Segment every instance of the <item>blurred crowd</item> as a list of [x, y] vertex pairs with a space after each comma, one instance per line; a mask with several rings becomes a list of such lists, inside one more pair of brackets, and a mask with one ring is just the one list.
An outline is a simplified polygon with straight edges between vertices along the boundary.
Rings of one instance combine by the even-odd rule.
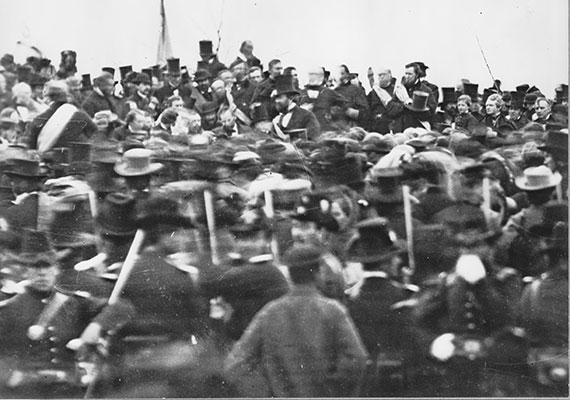
[[219, 60], [210, 41], [200, 41], [197, 68], [182, 67], [178, 57], [136, 72], [131, 66], [103, 67], [96, 76], [78, 75], [76, 51], [63, 51], [58, 69], [46, 58], [30, 57], [19, 65], [9, 53], [0, 58], [0, 335], [0, 397], [471, 397], [568, 396], [568, 84], [553, 88], [554, 98], [529, 83], [506, 91], [496, 79], [488, 89], [462, 78], [456, 87], [439, 87], [427, 79], [428, 66], [418, 61], [404, 65], [401, 80], [393, 76], [389, 65], [368, 68], [369, 92], [346, 65], [310, 68], [304, 87], [295, 68], [273, 58], [265, 65], [254, 54], [253, 42], [244, 40], [234, 61], [226, 65]]

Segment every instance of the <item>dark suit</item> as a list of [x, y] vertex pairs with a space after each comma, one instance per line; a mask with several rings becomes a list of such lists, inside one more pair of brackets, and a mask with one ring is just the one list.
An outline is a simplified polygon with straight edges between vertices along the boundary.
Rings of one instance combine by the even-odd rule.
[[[390, 125], [393, 119], [387, 114], [386, 106], [384, 106], [375, 90], [373, 88], [367, 96], [367, 98], [370, 108], [370, 121], [368, 127], [370, 131], [385, 134], [390, 132]], [[385, 90], [392, 96], [394, 91], [395, 78], [393, 78], [391, 84], [384, 88], [381, 88]]]
[[307, 129], [307, 136], [309, 140], [317, 140], [320, 133], [320, 125], [317, 119], [313, 113], [304, 109], [303, 109], [298, 106], [296, 106], [290, 111], [292, 114], [287, 126], [283, 126], [281, 123], [282, 118], [285, 114], [280, 117], [280, 121], [278, 125], [283, 132], [290, 130], [301, 129]]
[[271, 97], [272, 92], [276, 89], [275, 79], [268, 78], [259, 83], [259, 84], [255, 89], [250, 103], [260, 102], [264, 105], [270, 117], [273, 118], [278, 115], [278, 111], [276, 109]]
[[393, 130], [395, 132], [401, 132], [410, 127], [423, 127], [420, 121], [432, 122], [437, 107], [437, 103], [433, 94], [430, 88], [420, 81], [417, 81], [413, 86], [406, 88], [410, 99], [413, 99], [413, 91], [422, 91], [429, 94], [427, 104], [429, 110], [420, 112], [413, 111], [405, 107], [403, 103], [395, 96], [393, 98], [387, 106], [387, 113], [394, 119]]
[[197, 69], [203, 69], [208, 71], [212, 77], [216, 77], [217, 74], [221, 71], [227, 69], [227, 68], [224, 64], [219, 61], [217, 55], [215, 55], [207, 61], [198, 61], [197, 65]]
[[81, 107], [90, 117], [94, 117], [97, 112], [105, 110], [108, 110], [118, 115], [115, 105], [110, 97], [102, 96], [98, 93], [92, 90], [86, 97], [82, 103]]
[[350, 83], [342, 84], [333, 90], [342, 95], [347, 101], [346, 106], [355, 109], [359, 111], [358, 116], [353, 122], [357, 125], [362, 127], [366, 127], [368, 123], [369, 119], [369, 107], [367, 99], [364, 90], [360, 87], [354, 85]]
[[245, 115], [249, 115], [249, 107], [252, 101], [253, 96], [255, 88], [247, 79], [242, 82], [236, 82], [233, 86], [231, 92], [235, 104]]
[[[322, 85], [315, 87], [307, 87], [301, 91], [298, 103], [299, 105], [308, 104], [312, 104], [312, 111], [319, 122], [322, 132], [334, 130], [333, 126], [331, 124], [331, 108], [335, 106], [340, 107], [343, 111], [346, 107], [347, 101], [340, 93]], [[308, 94], [310, 90], [315, 90], [319, 92], [316, 98], [310, 98]]]

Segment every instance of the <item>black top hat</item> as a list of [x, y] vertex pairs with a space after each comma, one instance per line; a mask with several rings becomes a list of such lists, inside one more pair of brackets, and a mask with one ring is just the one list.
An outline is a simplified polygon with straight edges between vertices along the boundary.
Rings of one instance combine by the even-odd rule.
[[203, 40], [199, 42], [199, 49], [200, 55], [206, 56], [215, 54], [213, 52], [213, 45], [212, 41], [207, 40]]
[[470, 96], [471, 100], [473, 101], [477, 101], [478, 97], [478, 84], [470, 83], [464, 83], [463, 86], [463, 92], [464, 94]]
[[170, 58], [165, 61], [167, 61], [167, 65], [168, 71], [170, 74], [179, 74], [181, 73], [180, 64], [180, 59], [178, 58]]
[[530, 86], [529, 84], [522, 84], [517, 86], [516, 87], [516, 91], [524, 93], [527, 93]]
[[11, 166], [8, 170], [3, 173], [10, 177], [14, 176], [18, 177], [35, 178], [41, 179], [49, 175], [44, 171], [42, 169], [39, 162], [34, 160], [16, 158], [18, 159], [10, 159], [6, 162]]
[[104, 67], [103, 66], [102, 71], [108, 73], [114, 78], [115, 72], [115, 68], [111, 67]]
[[275, 81], [276, 94], [279, 95], [283, 94], [300, 93], [296, 86], [294, 82], [294, 77], [290, 75], [278, 75]]
[[49, 225], [49, 237], [50, 241], [55, 248], [66, 247], [83, 247], [95, 244], [95, 236], [91, 233], [92, 229], [90, 216], [82, 211], [86, 210], [78, 204], [74, 204], [72, 208], [68, 210], [59, 210], [54, 213]]
[[89, 161], [91, 156], [91, 150], [92, 144], [85, 142], [70, 142], [68, 146], [69, 150], [69, 162], [80, 161]]
[[403, 248], [397, 245], [397, 239], [395, 233], [390, 230], [388, 219], [380, 217], [376, 217], [361, 221], [356, 226], [358, 230], [358, 236], [349, 241], [347, 245], [347, 259], [353, 261], [363, 263], [374, 263], [391, 259], [394, 256], [402, 252]]
[[58, 259], [58, 255], [51, 246], [46, 233], [42, 231], [26, 230], [24, 233], [19, 253], [10, 258], [28, 267], [37, 268], [48, 267], [54, 264]]
[[40, 86], [43, 86], [47, 81], [47, 79], [41, 75], [36, 73], [32, 73], [29, 78], [28, 83], [32, 88]]
[[455, 103], [456, 99], [456, 97], [455, 88], [451, 87], [443, 87], [441, 88], [443, 96], [442, 103], [444, 104]]
[[143, 83], [151, 85], [151, 78], [148, 74], [144, 73], [137, 73], [133, 81], [134, 84], [139, 84]]
[[147, 75], [152, 82], [153, 73], [151, 68], [144, 68], [141, 70], [142, 74], [143, 74]]
[[132, 65], [129, 65], [125, 66], [120, 66], [119, 68], [121, 79], [121, 80], [125, 80], [128, 74], [133, 71], [133, 69]]
[[86, 90], [90, 90], [93, 88], [90, 74], [83, 74], [82, 77], [81, 81], [82, 89]]
[[424, 112], [429, 110], [427, 104], [429, 97], [429, 93], [421, 91], [414, 91], [411, 105], [406, 104], [405, 107], [412, 111], [420, 112]]
[[211, 74], [207, 70], [203, 69], [197, 69], [194, 76], [194, 81], [196, 82], [205, 80], [211, 78]]
[[187, 229], [193, 228], [193, 224], [190, 218], [189, 218], [179, 213], [179, 205], [177, 201], [164, 196], [151, 196], [140, 205], [139, 212], [136, 219], [136, 224], [139, 229], [151, 230], [161, 225], [167, 225]]
[[158, 79], [160, 79], [161, 75], [161, 66], [157, 64], [158, 65], [153, 65], [151, 68], [152, 71], [152, 75]]
[[123, 236], [131, 236], [135, 234], [137, 228], [135, 224], [136, 217], [135, 210], [135, 199], [124, 194], [118, 193], [111, 193], [106, 196], [104, 201], [95, 220], [102, 235]]
[[267, 109], [264, 104], [255, 102], [257, 103], [250, 104], [250, 114], [251, 122], [252, 126], [259, 122], [266, 121], [271, 121]]

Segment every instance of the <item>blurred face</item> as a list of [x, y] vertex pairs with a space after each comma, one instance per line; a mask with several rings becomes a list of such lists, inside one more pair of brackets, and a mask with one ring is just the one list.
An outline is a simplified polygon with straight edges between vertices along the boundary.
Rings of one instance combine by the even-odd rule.
[[339, 67], [338, 71], [338, 75], [339, 81], [342, 83], [349, 81], [349, 75], [347, 71], [344, 67]]
[[187, 122], [189, 133], [199, 133], [201, 130], [201, 124], [202, 120], [200, 115], [199, 114], [195, 114], [190, 116]]
[[270, 75], [270, 77], [274, 79], [275, 78], [280, 75], [281, 75], [283, 69], [281, 63], [275, 63], [277, 64], [273, 65], [269, 71]]
[[486, 114], [494, 116], [500, 113], [500, 110], [496, 102], [491, 100], [488, 100], [486, 104]]
[[246, 75], [246, 67], [244, 63], [241, 63], [234, 66], [233, 71], [233, 75], [235, 80], [239, 81], [243, 81]]
[[109, 96], [113, 93], [114, 83], [113, 79], [107, 79], [100, 84], [99, 88], [101, 91], [105, 96]]
[[13, 176], [10, 178], [10, 182], [13, 193], [17, 196], [21, 194], [30, 192], [34, 191], [38, 189], [40, 185], [40, 181], [35, 179], [30, 179], [22, 177], [17, 176]]
[[178, 108], [183, 108], [184, 106], [184, 101], [181, 99], [177, 99], [172, 102], [171, 107]]
[[332, 217], [336, 220], [339, 226], [339, 230], [341, 231], [343, 230], [347, 227], [349, 223], [349, 219], [348, 217], [337, 202], [333, 202], [331, 206], [331, 213]]
[[137, 91], [146, 96], [150, 94], [151, 89], [151, 85], [147, 83], [141, 83], [137, 84]]
[[539, 118], [545, 118], [549, 115], [551, 111], [551, 108], [546, 100], [538, 100], [536, 103], [536, 108], [535, 106], [536, 113]]
[[200, 91], [204, 92], [207, 91], [210, 85], [210, 83], [208, 79], [204, 79], [196, 81], [197, 87]]
[[257, 84], [262, 81], [262, 74], [260, 70], [255, 70], [249, 73], [249, 79], [253, 84]]
[[369, 68], [367, 72], [367, 78], [370, 86], [371, 88], [374, 84], [374, 73], [372, 69], [373, 68]]
[[408, 67], [410, 68], [406, 68], [404, 75], [403, 80], [404, 85], [410, 86], [414, 84], [417, 80], [418, 78], [415, 72], [413, 67]]
[[246, 42], [242, 49], [242, 53], [247, 57], [251, 56], [254, 48], [252, 43], [250, 42]]
[[378, 78], [380, 87], [384, 88], [390, 85], [392, 77], [392, 75], [390, 71], [386, 70], [379, 73], [378, 74]]
[[299, 243], [314, 243], [318, 241], [319, 233], [315, 223], [310, 221], [299, 221], [295, 219], [292, 219], [291, 235], [294, 242]]
[[295, 85], [298, 85], [299, 81], [298, 80], [298, 74], [296, 69], [294, 69], [290, 71], [290, 74], [293, 78], [293, 82], [294, 80]]
[[216, 112], [212, 112], [204, 115], [202, 121], [202, 127], [205, 129], [209, 129], [214, 128], [217, 122], [217, 116]]
[[457, 108], [459, 112], [459, 114], [464, 114], [468, 113], [469, 109], [469, 107], [466, 102], [462, 101], [459, 101], [457, 104]]
[[169, 73], [168, 78], [169, 83], [173, 86], [175, 86], [175, 87], [179, 85], [181, 81], [181, 74], [177, 73]]
[[233, 75], [230, 71], [226, 71], [222, 73], [221, 72], [220, 78], [225, 84], [226, 86], [230, 87], [235, 83], [235, 79]]
[[276, 96], [274, 100], [276, 108], [279, 112], [286, 112], [290, 103], [290, 99], [284, 94], [283, 94]]
[[94, 119], [93, 119], [99, 130], [106, 130], [109, 125], [109, 116], [105, 114], [101, 113], [99, 114], [95, 114]]
[[520, 108], [514, 107], [509, 107], [509, 115], [511, 119], [516, 120], [519, 118], [520, 118], [522, 111], [521, 112]]
[[212, 83], [211, 88], [214, 93], [220, 98], [226, 97], [225, 96], [226, 87], [224, 82], [220, 80], [217, 80]]
[[47, 266], [38, 268], [28, 267], [22, 267], [22, 275], [23, 279], [30, 280], [33, 287], [38, 289], [47, 291], [51, 289], [55, 283], [59, 270], [57, 266]]
[[5, 140], [6, 140], [11, 143], [16, 141], [16, 139], [18, 135], [18, 129], [16, 128], [16, 124], [8, 123], [1, 123], [0, 126], [0, 137]]
[[232, 113], [226, 112], [221, 115], [221, 119], [220, 121], [224, 129], [231, 130], [234, 128], [236, 119], [235, 118]]
[[141, 115], [136, 115], [129, 125], [130, 129], [134, 132], [138, 132], [147, 130], [150, 128], [149, 124], [148, 117]]
[[308, 72], [308, 84], [313, 86], [317, 86], [322, 85], [324, 79], [324, 75], [322, 69], [314, 69], [314, 70]]

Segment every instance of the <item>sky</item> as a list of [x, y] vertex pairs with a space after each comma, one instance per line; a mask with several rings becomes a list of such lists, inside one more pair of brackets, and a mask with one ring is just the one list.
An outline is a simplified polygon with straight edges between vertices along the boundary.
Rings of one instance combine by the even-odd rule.
[[[280, 58], [285, 66], [296, 66], [302, 83], [306, 81], [308, 70], [313, 66], [324, 66], [330, 70], [344, 63], [365, 82], [368, 66], [387, 66], [397, 78], [403, 75], [405, 63], [422, 60], [428, 67], [428, 79], [441, 87], [455, 86], [462, 77], [479, 84], [481, 89], [493, 85], [478, 44], [478, 38], [494, 77], [502, 81], [504, 91], [523, 83], [535, 84], [548, 96], [553, 96], [556, 85], [568, 82], [568, 0], [414, 0], [396, 1], [374, 0], [164, 0], [174, 55], [181, 58], [182, 64], [194, 69], [198, 58], [198, 41], [210, 38], [217, 45], [220, 30], [219, 59], [229, 65], [237, 55], [240, 43], [247, 39], [253, 41], [256, 55], [266, 66], [269, 59]], [[155, 64], [160, 26], [160, 0], [0, 0], [4, 16], [0, 29], [0, 53], [13, 53], [18, 61], [24, 61], [27, 49], [17, 41], [35, 45], [57, 66], [60, 59], [60, 51], [70, 49], [78, 51], [78, 72], [97, 75], [103, 66], [133, 65], [136, 70]]]

